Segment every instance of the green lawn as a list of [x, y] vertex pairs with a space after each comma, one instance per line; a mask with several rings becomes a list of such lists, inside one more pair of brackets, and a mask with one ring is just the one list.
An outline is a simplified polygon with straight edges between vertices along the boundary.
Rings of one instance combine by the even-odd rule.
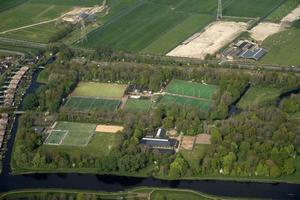
[[151, 195], [151, 200], [161, 199], [168, 200], [202, 200], [213, 199], [211, 198], [202, 196], [202, 195], [196, 192], [184, 191], [168, 190], [158, 189], [160, 190], [155, 190]]
[[109, 98], [112, 99], [121, 99], [127, 87], [127, 85], [115, 84], [104, 83], [88, 82], [79, 82], [77, 86], [71, 95], [73, 96], [86, 97]]
[[242, 98], [238, 104], [238, 107], [244, 109], [249, 109], [257, 107], [262, 106], [271, 101], [275, 101], [278, 96], [280, 95], [281, 91], [282, 90], [274, 88], [258, 87], [251, 87]]
[[190, 150], [180, 150], [180, 152], [185, 159], [189, 164], [190, 166], [193, 170], [197, 170], [199, 168], [199, 164], [200, 160], [204, 158], [209, 147], [209, 145], [205, 145], [195, 144], [193, 150], [189, 151]]
[[211, 106], [211, 102], [207, 101], [202, 101], [202, 100], [185, 97], [174, 96], [170, 95], [164, 95], [160, 101], [159, 100], [159, 104], [166, 104], [164, 105], [176, 104], [189, 107], [194, 107], [198, 108], [203, 111], [209, 111], [209, 110]]
[[120, 100], [110, 99], [105, 99], [80, 97], [69, 97], [69, 98], [64, 106], [67, 110], [77, 111], [88, 112], [94, 111], [98, 109], [105, 109], [111, 111], [116, 111], [118, 108], [121, 102]]
[[300, 65], [300, 33], [300, 29], [298, 28], [291, 28], [291, 29], [278, 33], [267, 38], [263, 43], [263, 47], [267, 48], [269, 51], [266, 56], [264, 56], [260, 62], [262, 63], [269, 64], [291, 65]]
[[168, 93], [181, 95], [185, 96], [196, 97], [211, 100], [218, 89], [218, 86], [212, 85], [206, 85], [199, 83], [185, 81], [179, 80], [172, 80], [168, 85], [165, 90]]
[[149, 99], [128, 99], [125, 106], [125, 110], [127, 111], [131, 111], [138, 112], [138, 111], [147, 112], [150, 110], [151, 106], [151, 100]]

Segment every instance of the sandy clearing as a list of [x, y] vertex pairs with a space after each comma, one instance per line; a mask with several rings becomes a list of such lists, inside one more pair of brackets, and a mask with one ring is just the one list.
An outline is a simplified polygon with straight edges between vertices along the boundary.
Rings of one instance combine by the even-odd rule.
[[197, 134], [196, 143], [197, 144], [211, 144], [211, 135], [207, 134], [199, 134], [198, 136]]
[[95, 130], [96, 132], [109, 133], [116, 133], [120, 131], [123, 131], [123, 126], [106, 125], [105, 125], [97, 125]]
[[282, 17], [281, 23], [290, 23], [295, 21], [299, 19], [300, 19], [300, 5], [297, 5], [299, 6], [292, 11], [286, 16], [283, 18]]
[[233, 40], [242, 32], [246, 30], [247, 24], [242, 22], [217, 21], [207, 26], [203, 32], [197, 33], [195, 34], [180, 45], [171, 51], [167, 55], [169, 56], [184, 57], [204, 59], [206, 55], [210, 54], [214, 54], [221, 48], [229, 43]]
[[272, 35], [282, 30], [281, 25], [279, 24], [274, 23], [270, 23], [262, 22], [264, 23], [260, 23], [256, 26], [250, 31], [251, 37], [257, 41], [259, 41], [261, 42], [271, 35]]
[[196, 137], [192, 136], [183, 136], [181, 139], [181, 143], [180, 148], [186, 150], [192, 150], [195, 142]]

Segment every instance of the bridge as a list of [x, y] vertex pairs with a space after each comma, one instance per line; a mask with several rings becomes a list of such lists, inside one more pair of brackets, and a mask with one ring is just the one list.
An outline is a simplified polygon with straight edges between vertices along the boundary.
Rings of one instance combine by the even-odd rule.
[[25, 111], [14, 111], [14, 114], [19, 115], [21, 115], [25, 113]]

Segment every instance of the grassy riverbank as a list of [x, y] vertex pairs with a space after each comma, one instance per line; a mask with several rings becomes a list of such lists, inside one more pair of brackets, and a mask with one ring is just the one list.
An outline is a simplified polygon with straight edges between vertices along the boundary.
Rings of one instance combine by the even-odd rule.
[[[295, 173], [289, 176], [282, 176], [277, 178], [265, 177], [255, 176], [251, 177], [229, 176], [187, 176], [179, 178], [178, 180], [225, 180], [229, 181], [248, 182], [274, 183], [282, 182], [283, 183], [289, 183], [300, 184], [300, 158], [296, 159], [296, 164], [297, 168]], [[95, 168], [71, 168], [49, 169], [42, 169], [32, 168], [28, 169], [24, 168], [19, 168], [13, 165], [12, 166], [12, 174], [15, 175], [25, 174], [44, 173], [73, 173], [88, 174], [109, 175], [124, 176], [137, 177], [144, 178], [151, 177], [151, 170], [147, 168], [143, 169], [136, 173], [130, 173], [114, 172], [106, 174], [100, 172]], [[152, 178], [164, 180], [175, 180], [168, 176], [163, 176], [157, 175]]]
[[[150, 200], [163, 199], [167, 200], [171, 199], [184, 200], [188, 199], [199, 200], [220, 199], [221, 197], [211, 195], [190, 190], [176, 189], [172, 189], [164, 188], [166, 189], [157, 188], [143, 187], [139, 187], [125, 191], [115, 192], [104, 192], [81, 190], [73, 190], [51, 189], [37, 189], [15, 190], [0, 194], [0, 199], [11, 200], [21, 199], [24, 200], [38, 198], [48, 198], [52, 197], [56, 199], [68, 199], [66, 198], [73, 199], [119, 199], [123, 198], [128, 199]], [[222, 197], [222, 199], [228, 199], [230, 198]], [[229, 199], [235, 199], [234, 197]]]

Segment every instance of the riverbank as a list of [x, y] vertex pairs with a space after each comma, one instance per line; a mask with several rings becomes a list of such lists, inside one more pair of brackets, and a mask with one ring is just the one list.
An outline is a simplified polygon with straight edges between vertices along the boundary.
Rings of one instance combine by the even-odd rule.
[[187, 176], [176, 179], [166, 176], [154, 176], [147, 174], [146, 170], [135, 173], [120, 173], [122, 172], [103, 173], [99, 172], [96, 168], [72, 168], [50, 169], [35, 169], [29, 168], [31, 169], [19, 168], [12, 168], [12, 175], [19, 175], [42, 174], [73, 174], [71, 173], [86, 174], [104, 175], [119, 176], [129, 177], [142, 178], [152, 178], [160, 180], [174, 181], [178, 180], [212, 180], [231, 181], [242, 182], [246, 182], [251, 183], [249, 182], [266, 183], [283, 183], [300, 184], [300, 157], [297, 160], [297, 168], [295, 174], [288, 176], [284, 176], [276, 178], [266, 177], [251, 177], [229, 176], [200, 176], [202, 177], [197, 176], [189, 177]]
[[[117, 192], [106, 192], [83, 190], [73, 190], [51, 189], [37, 189], [17, 190], [11, 191], [4, 193], [0, 194], [0, 199], [16, 199], [20, 198], [24, 199], [28, 199], [36, 197], [47, 197], [51, 195], [59, 197], [68, 197], [72, 196], [77, 198], [80, 197], [90, 197], [107, 199], [130, 198], [142, 200], [145, 199], [149, 200], [164, 199], [171, 199], [184, 200], [188, 199], [199, 200], [207, 200], [226, 199], [230, 199], [225, 197], [221, 197], [198, 192], [192, 190], [176, 189], [177, 190], [168, 188], [164, 189], [153, 187], [139, 187], [128, 190]], [[231, 199], [244, 199], [242, 198], [230, 198]]]

